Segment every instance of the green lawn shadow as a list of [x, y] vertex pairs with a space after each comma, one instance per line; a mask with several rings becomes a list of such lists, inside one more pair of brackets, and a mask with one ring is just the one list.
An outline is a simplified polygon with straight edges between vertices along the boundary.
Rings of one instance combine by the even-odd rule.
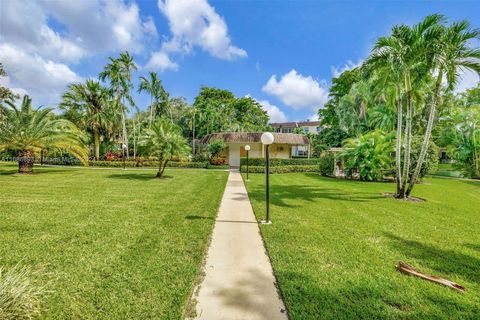
[[151, 172], [153, 173], [131, 173], [111, 174], [106, 177], [109, 178], [113, 179], [132, 180], [139, 180], [143, 181], [154, 180], [173, 179], [173, 176], [165, 175], [160, 178], [156, 178], [156, 173]]
[[474, 257], [469, 255], [451, 250], [442, 249], [429, 244], [425, 244], [418, 241], [405, 239], [394, 234], [385, 232], [384, 234], [390, 241], [390, 246], [404, 255], [423, 262], [423, 265], [439, 272], [439, 276], [447, 277], [452, 274], [460, 276], [469, 280], [470, 281], [480, 284], [480, 274], [477, 269], [480, 265], [480, 259]]

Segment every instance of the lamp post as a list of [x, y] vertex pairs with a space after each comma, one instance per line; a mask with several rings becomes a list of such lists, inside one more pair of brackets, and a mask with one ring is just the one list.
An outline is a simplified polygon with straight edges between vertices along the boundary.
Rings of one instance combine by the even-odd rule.
[[249, 145], [245, 145], [246, 154], [247, 162], [246, 164], [247, 168], [247, 176], [246, 181], [249, 181], [249, 155], [250, 147]]
[[268, 132], [264, 132], [261, 137], [261, 141], [264, 146], [265, 144], [266, 150], [266, 164], [265, 168], [266, 178], [266, 219], [261, 221], [262, 224], [270, 224], [272, 223], [270, 219], [269, 196], [269, 151], [270, 146], [274, 141], [274, 137], [272, 133]]
[[127, 148], [126, 144], [122, 144], [123, 160], [123, 169], [126, 170], [126, 148]]

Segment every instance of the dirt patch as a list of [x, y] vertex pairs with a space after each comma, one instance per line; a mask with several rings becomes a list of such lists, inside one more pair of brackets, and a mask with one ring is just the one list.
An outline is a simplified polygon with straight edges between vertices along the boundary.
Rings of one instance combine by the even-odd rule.
[[416, 197], [411, 196], [407, 198], [397, 198], [395, 193], [384, 192], [382, 195], [386, 197], [393, 198], [394, 198], [400, 201], [413, 202], [425, 202], [426, 200], [422, 198]]

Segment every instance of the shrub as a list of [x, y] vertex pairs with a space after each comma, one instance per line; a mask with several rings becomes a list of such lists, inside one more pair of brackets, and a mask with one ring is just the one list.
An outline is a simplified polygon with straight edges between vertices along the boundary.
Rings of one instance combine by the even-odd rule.
[[226, 158], [218, 156], [217, 156], [210, 158], [210, 164], [215, 165], [223, 165], [227, 163], [227, 162]]
[[334, 154], [331, 152], [325, 152], [320, 155], [319, 160], [319, 171], [322, 176], [333, 176], [334, 174]]
[[[437, 145], [432, 141], [430, 141], [424, 161], [421, 168], [419, 177], [422, 178], [428, 174], [433, 172], [437, 170], [439, 161], [439, 149]], [[413, 136], [412, 139], [411, 152], [411, 156], [410, 175], [413, 175], [414, 171], [416, 167], [418, 158], [423, 140], [423, 136]]]
[[[270, 165], [271, 167], [278, 166], [282, 166], [305, 165], [318, 165], [319, 159], [317, 158], [294, 158], [290, 159], [270, 159]], [[265, 166], [265, 159], [263, 158], [249, 158], [249, 165], [252, 166]], [[247, 165], [246, 164], [246, 158], [242, 158], [241, 161], [241, 166]]]
[[16, 266], [5, 272], [4, 268], [0, 268], [0, 319], [31, 319], [39, 316], [41, 310], [40, 307], [40, 301], [42, 296], [47, 293], [44, 287], [37, 286], [31, 279], [36, 276], [38, 272], [32, 272], [29, 267], [16, 265]]
[[211, 141], [208, 146], [208, 151], [210, 154], [211, 158], [213, 158], [217, 157], [225, 150], [226, 146], [223, 140], [217, 139]]
[[[318, 172], [318, 166], [316, 165], [285, 165], [283, 166], [274, 166], [270, 167], [270, 173], [281, 173], [302, 172]], [[249, 166], [249, 172], [252, 173], [264, 173], [265, 171], [265, 167], [263, 166]], [[241, 172], [246, 172], [246, 166], [241, 168]]]
[[[171, 161], [167, 163], [167, 167], [186, 168], [206, 168], [208, 164], [207, 162], [181, 162]], [[123, 161], [90, 161], [89, 164], [90, 166], [103, 167], [112, 167], [119, 168], [123, 167]], [[158, 161], [149, 160], [141, 162], [141, 167], [152, 167], [156, 168], [159, 166]], [[128, 160], [130, 161], [125, 161], [125, 166], [129, 168], [139, 167], [139, 162]]]
[[347, 139], [345, 143], [346, 150], [341, 153], [340, 157], [344, 159], [345, 163], [345, 168], [347, 172], [347, 176], [351, 177], [356, 173], [358, 173], [359, 179], [367, 181], [378, 181], [383, 180], [384, 171], [391, 169], [392, 160], [390, 155], [394, 150], [394, 142], [393, 144], [394, 133], [386, 134], [378, 129], [359, 136], [357, 138]]

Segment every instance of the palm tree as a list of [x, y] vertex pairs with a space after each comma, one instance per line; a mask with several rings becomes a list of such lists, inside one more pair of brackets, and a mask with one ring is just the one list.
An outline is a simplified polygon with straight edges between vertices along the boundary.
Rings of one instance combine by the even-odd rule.
[[[99, 76], [102, 81], [109, 80], [111, 88], [114, 92], [116, 104], [120, 106], [122, 127], [122, 139], [128, 150], [128, 136], [126, 125], [126, 111], [125, 99], [127, 99], [131, 105], [135, 105], [129, 93], [132, 86], [131, 81], [131, 72], [138, 69], [133, 60], [133, 58], [127, 51], [120, 54], [120, 57], [116, 59], [109, 57], [110, 63], [107, 64], [104, 69], [99, 75]], [[128, 156], [128, 151], [127, 152], [127, 158]]]
[[110, 122], [108, 110], [111, 104], [110, 99], [110, 91], [101, 86], [99, 82], [92, 80], [87, 80], [84, 85], [81, 83], [69, 85], [69, 91], [64, 94], [62, 103], [60, 104], [60, 108], [67, 111], [72, 110], [78, 114], [79, 120], [85, 124], [90, 129], [93, 134], [94, 150], [94, 155], [96, 160], [99, 160], [100, 156], [100, 130], [107, 127], [108, 122]]
[[[392, 35], [388, 37], [379, 37], [368, 62], [381, 68], [394, 71], [393, 75], [398, 82], [397, 89], [397, 111], [397, 146], [396, 150], [397, 168], [397, 197], [402, 198], [407, 197], [407, 184], [409, 176], [411, 146], [412, 142], [412, 130], [413, 100], [416, 95], [414, 85], [422, 81], [426, 72], [431, 71], [431, 61], [430, 57], [431, 51], [431, 43], [436, 43], [441, 32], [441, 24], [446, 19], [441, 15], [436, 14], [428, 16], [420, 23], [412, 27], [404, 26], [406, 25], [395, 26], [392, 30]], [[404, 130], [399, 130], [399, 126], [402, 125], [401, 119], [403, 111], [401, 107], [401, 98], [404, 93], [406, 100], [405, 141], [403, 169], [400, 178], [399, 161], [401, 132]]]
[[433, 61], [437, 77], [434, 92], [431, 101], [430, 111], [423, 141], [416, 167], [406, 191], [406, 197], [410, 194], [419, 175], [428, 147], [435, 118], [436, 107], [440, 98], [440, 92], [444, 75], [448, 84], [448, 89], [453, 89], [458, 79], [458, 74], [460, 69], [472, 70], [480, 75], [480, 49], [471, 49], [468, 45], [473, 39], [480, 39], [480, 30], [471, 30], [468, 21], [462, 21], [457, 23], [453, 23], [450, 27], [443, 29], [438, 41], [433, 41], [428, 44], [430, 49], [429, 54]]
[[186, 139], [181, 135], [181, 131], [179, 127], [171, 122], [163, 118], [159, 118], [156, 122], [154, 122], [151, 128], [146, 130], [141, 142], [145, 152], [150, 155], [155, 155], [158, 157], [159, 165], [159, 169], [156, 176], [157, 178], [161, 178], [168, 162], [174, 157], [186, 157], [190, 152], [190, 148]]
[[158, 106], [165, 103], [166, 98], [168, 101], [168, 96], [165, 90], [162, 85], [162, 83], [158, 76], [156, 72], [149, 72], [149, 78], [142, 76], [140, 78], [141, 82], [139, 87], [138, 92], [146, 92], [150, 94], [151, 98], [150, 108], [149, 127], [150, 128], [153, 121], [153, 117], [155, 113]]
[[35, 154], [47, 149], [54, 149], [65, 150], [76, 157], [85, 164], [88, 164], [88, 149], [83, 140], [83, 135], [73, 123], [67, 120], [56, 118], [50, 108], [33, 110], [31, 104], [31, 98], [26, 94], [19, 109], [11, 102], [7, 101], [6, 106], [2, 106], [2, 112], [5, 118], [0, 124], [0, 151], [7, 149], [15, 151], [18, 157], [19, 173], [32, 173]]

